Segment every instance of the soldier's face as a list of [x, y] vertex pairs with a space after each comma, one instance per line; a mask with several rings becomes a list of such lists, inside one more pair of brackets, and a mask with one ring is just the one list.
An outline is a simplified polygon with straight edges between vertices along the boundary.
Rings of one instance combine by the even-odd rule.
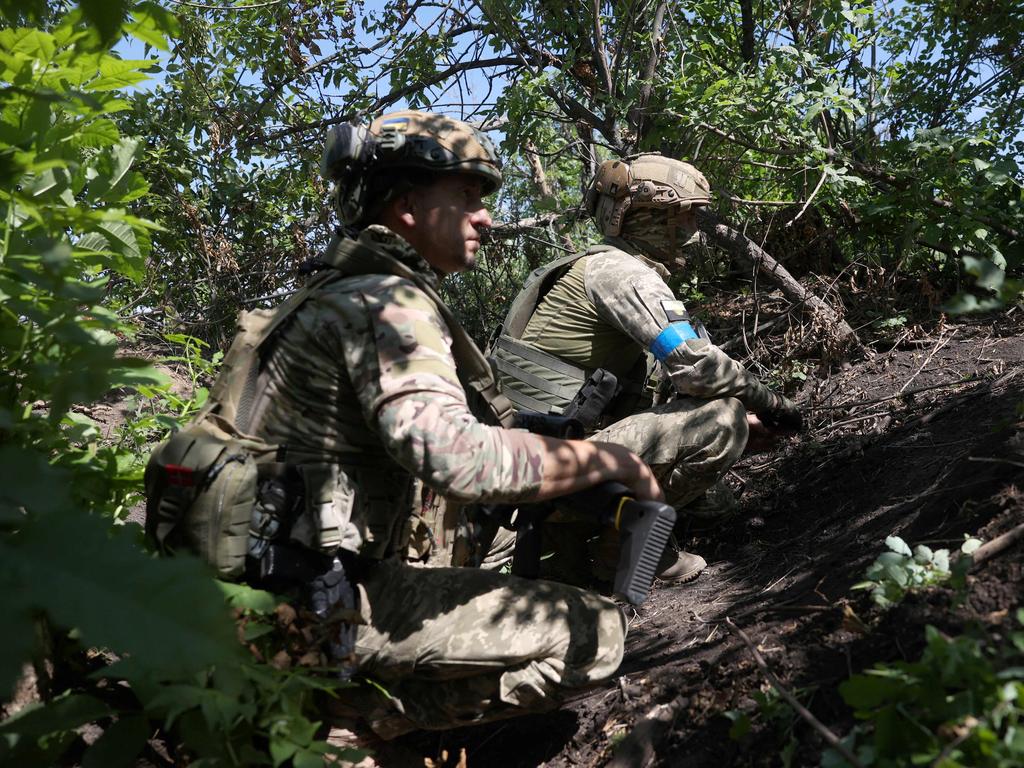
[[413, 232], [407, 238], [429, 264], [443, 274], [458, 272], [473, 266], [480, 243], [481, 230], [492, 225], [492, 220], [482, 200], [482, 183], [477, 177], [469, 174], [446, 174], [430, 187], [418, 189], [413, 192]]

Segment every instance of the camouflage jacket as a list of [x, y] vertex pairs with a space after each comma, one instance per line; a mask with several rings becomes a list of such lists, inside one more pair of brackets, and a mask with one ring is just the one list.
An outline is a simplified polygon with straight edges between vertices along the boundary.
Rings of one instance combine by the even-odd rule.
[[[670, 314], [677, 315], [684, 309], [665, 282], [668, 272], [662, 264], [648, 259], [635, 247], [621, 238], [608, 238], [604, 243], [592, 246], [552, 288], [539, 303], [522, 336], [523, 341], [543, 351], [587, 369], [606, 368], [617, 374], [627, 371], [670, 323]], [[735, 397], [754, 413], [780, 406], [782, 398], [769, 390], [739, 363], [704, 339], [690, 339], [675, 347], [663, 362], [672, 383], [680, 393], [700, 398]]]
[[[452, 337], [434, 302], [410, 280], [387, 274], [340, 276], [321, 287], [281, 329], [264, 361], [255, 433], [267, 441], [287, 446], [288, 461], [329, 467], [322, 488], [307, 489], [307, 494], [343, 518], [342, 547], [375, 557], [384, 557], [405, 549], [414, 477], [444, 495], [461, 501], [529, 499], [539, 490], [543, 467], [536, 441], [524, 433], [483, 425], [470, 413], [451, 352]], [[371, 226], [362, 233], [359, 242], [384, 252], [432, 282], [436, 279], [429, 267], [407, 242], [382, 226]]]

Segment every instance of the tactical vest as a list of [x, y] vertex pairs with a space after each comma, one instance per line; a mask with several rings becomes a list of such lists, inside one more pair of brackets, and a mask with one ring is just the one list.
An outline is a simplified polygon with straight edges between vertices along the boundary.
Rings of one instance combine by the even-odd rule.
[[[589, 251], [564, 256], [538, 268], [529, 275], [503, 322], [492, 335], [488, 351], [496, 369], [503, 392], [517, 409], [548, 414], [561, 414], [594, 371], [542, 350], [523, 340], [528, 325], [543, 300], [559, 280], [566, 276], [581, 258], [595, 254]], [[617, 373], [623, 394], [613, 404], [613, 412], [621, 416], [631, 411], [639, 402], [648, 370], [641, 348], [637, 345], [638, 364], [624, 372]]]
[[[408, 532], [386, 535], [365, 553], [349, 533], [352, 509], [344, 504], [360, 494], [381, 503], [366, 506], [369, 528], [394, 529], [396, 510], [388, 505], [398, 491], [386, 483], [371, 482], [372, 488], [359, 488], [362, 478], [382, 478], [387, 473], [348, 471], [345, 466], [288, 463], [287, 446], [272, 445], [249, 432], [253, 425], [253, 406], [260, 393], [260, 363], [277, 330], [320, 289], [337, 279], [368, 274], [394, 275], [410, 280], [430, 299], [448, 327], [458, 376], [477, 419], [493, 425], [510, 426], [514, 412], [510, 403], [499, 392], [490, 365], [424, 276], [370, 245], [336, 235], [322, 261], [328, 266], [275, 310], [256, 310], [239, 313], [239, 329], [205, 405], [187, 426], [154, 449], [145, 473], [147, 501], [146, 533], [161, 552], [190, 551], [212, 564], [223, 578], [240, 578], [275, 537], [279, 523], [301, 533], [300, 542], [326, 552], [346, 547], [373, 558], [390, 554], [388, 539], [399, 539]], [[359, 468], [360, 456], [345, 457], [340, 460]], [[265, 493], [269, 484], [281, 492]]]

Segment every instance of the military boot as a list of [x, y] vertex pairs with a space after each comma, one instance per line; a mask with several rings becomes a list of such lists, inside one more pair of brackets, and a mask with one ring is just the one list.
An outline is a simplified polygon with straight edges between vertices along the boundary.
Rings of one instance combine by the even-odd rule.
[[699, 555], [681, 550], [674, 537], [670, 537], [660, 559], [656, 573], [656, 577], [665, 582], [681, 584], [695, 580], [707, 566], [706, 560]]
[[[658, 579], [673, 583], [685, 583], [695, 580], [706, 567], [707, 563], [701, 556], [681, 550], [673, 535], [667, 543], [660, 559], [656, 573]], [[618, 534], [614, 529], [610, 527], [591, 543], [591, 550], [593, 559], [592, 570], [594, 578], [601, 582], [612, 583], [617, 565], [620, 544]]]

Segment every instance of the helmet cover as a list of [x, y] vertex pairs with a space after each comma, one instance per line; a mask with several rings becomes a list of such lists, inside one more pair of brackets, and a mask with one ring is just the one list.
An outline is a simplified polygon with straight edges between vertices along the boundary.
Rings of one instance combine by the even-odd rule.
[[381, 199], [366, 200], [371, 180], [380, 181], [393, 170], [414, 169], [438, 173], [467, 173], [480, 177], [485, 195], [496, 191], [501, 185], [500, 159], [490, 138], [467, 123], [434, 113], [406, 110], [377, 117], [368, 128], [348, 125], [336, 126], [329, 135], [321, 168], [322, 175], [336, 182], [336, 200], [341, 218], [347, 224], [360, 226], [373, 204], [378, 207], [401, 191], [396, 187], [388, 188]]
[[586, 204], [600, 232], [607, 236], [621, 236], [624, 222], [630, 211], [638, 213], [641, 208], [667, 212], [666, 222], [670, 221], [672, 212], [681, 213], [711, 203], [710, 186], [704, 175], [691, 164], [654, 154], [643, 154], [628, 162], [621, 160], [608, 160], [601, 165], [587, 193]]

